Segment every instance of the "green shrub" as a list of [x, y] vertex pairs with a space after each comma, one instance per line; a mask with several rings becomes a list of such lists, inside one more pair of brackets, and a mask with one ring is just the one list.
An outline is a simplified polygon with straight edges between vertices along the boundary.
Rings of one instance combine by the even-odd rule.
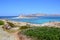
[[[47, 27], [33, 27], [35, 28], [31, 28], [27, 30], [21, 31], [21, 33], [27, 36], [30, 36], [33, 40], [60, 40], [60, 28]], [[36, 38], [37, 39], [35, 39], [35, 38]]]
[[30, 28], [30, 26], [22, 26], [18, 29], [22, 30], [25, 29]]
[[4, 25], [4, 21], [0, 20], [0, 25]]
[[15, 25], [13, 23], [9, 22], [7, 22], [11, 27], [15, 27]]

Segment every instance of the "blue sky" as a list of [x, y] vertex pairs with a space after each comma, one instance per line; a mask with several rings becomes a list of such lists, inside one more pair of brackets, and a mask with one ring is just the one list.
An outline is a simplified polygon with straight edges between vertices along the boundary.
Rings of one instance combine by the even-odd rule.
[[58, 13], [59, 15], [60, 11], [60, 0], [0, 0], [0, 16], [15, 16], [21, 14], [25, 14], [38, 13], [48, 13], [46, 14]]

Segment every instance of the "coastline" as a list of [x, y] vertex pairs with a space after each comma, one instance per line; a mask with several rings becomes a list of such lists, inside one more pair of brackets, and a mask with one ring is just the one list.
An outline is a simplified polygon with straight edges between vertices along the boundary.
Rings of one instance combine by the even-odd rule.
[[1, 20], [5, 21], [3, 22], [7, 22], [7, 21], [12, 23], [16, 25], [23, 26], [29, 25], [32, 26], [39, 26], [37, 27], [42, 26], [50, 26], [48, 27], [53, 26], [59, 27], [60, 26], [60, 22], [48, 22], [40, 24], [36, 24], [25, 22], [20, 22], [9, 20], [4, 19], [0, 19]]
[[1, 20], [5, 22], [7, 22], [7, 21], [12, 23], [15, 24], [22, 26], [28, 25], [35, 26], [41, 26], [41, 24], [36, 24], [25, 22], [20, 22], [9, 20], [4, 19], [0, 19]]
[[[43, 23], [43, 24], [31, 24], [31, 23], [27, 23], [27, 22], [17, 22], [17, 21], [10, 21], [10, 20], [0, 19], [1, 20], [4, 21], [7, 26], [8, 24], [6, 24], [6, 22], [10, 22], [16, 25], [18, 25], [18, 27], [11, 28], [11, 30], [10, 30], [11, 31], [11, 30], [15, 30], [16, 32], [13, 32], [11, 34], [9, 33], [9, 35], [6, 34], [7, 35], [5, 39], [7, 39], [7, 40], [9, 39], [10, 40], [12, 38], [12, 40], [20, 40], [17, 30], [17, 29], [19, 29], [19, 27], [21, 27], [21, 26], [26, 26], [26, 25], [29, 25], [30, 27], [44, 27], [47, 26], [47, 27], [57, 27], [57, 28], [60, 28], [60, 22], [47, 22], [47, 23]], [[21, 37], [26, 39], [26, 37], [24, 35], [20, 35]], [[6, 31], [1, 30], [5, 33]], [[5, 37], [5, 36], [2, 37], [3, 40], [3, 37]], [[7, 37], [7, 36], [10, 36], [10, 37]], [[7, 38], [9, 38], [7, 39]], [[2, 33], [2, 32], [1, 32]], [[12, 37], [13, 37], [13, 38]]]

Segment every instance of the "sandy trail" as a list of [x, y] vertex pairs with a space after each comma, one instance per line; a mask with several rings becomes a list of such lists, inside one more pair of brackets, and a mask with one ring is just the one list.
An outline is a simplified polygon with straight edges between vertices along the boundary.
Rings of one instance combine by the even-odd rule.
[[15, 36], [15, 40], [21, 40], [19, 38], [18, 31], [13, 33], [11, 33]]
[[19, 40], [19, 38], [17, 34], [19, 32], [11, 33], [13, 34], [8, 33], [2, 29], [2, 26], [0, 26], [0, 40]]

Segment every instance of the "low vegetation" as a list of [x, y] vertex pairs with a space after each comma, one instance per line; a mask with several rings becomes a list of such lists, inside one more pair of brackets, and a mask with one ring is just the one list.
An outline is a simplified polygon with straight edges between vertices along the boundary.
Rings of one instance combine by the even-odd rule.
[[31, 29], [21, 31], [21, 33], [32, 38], [34, 40], [60, 40], [60, 28], [48, 27], [32, 27], [34, 28], [29, 28]]
[[30, 28], [30, 26], [20, 26], [19, 30], [22, 30]]
[[14, 27], [16, 26], [12, 23], [10, 22], [6, 22], [10, 25], [9, 26]]
[[4, 21], [0, 20], [0, 25], [4, 25]]

